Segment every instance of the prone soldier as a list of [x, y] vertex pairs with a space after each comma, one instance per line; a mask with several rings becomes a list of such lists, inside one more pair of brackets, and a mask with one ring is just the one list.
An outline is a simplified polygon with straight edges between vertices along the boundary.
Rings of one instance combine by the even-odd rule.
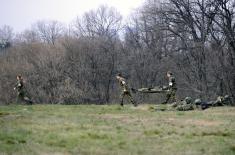
[[173, 108], [175, 108], [175, 110], [180, 111], [185, 111], [194, 110], [195, 108], [194, 103], [193, 105], [192, 98], [191, 97], [187, 97], [183, 100], [178, 102], [174, 102], [171, 106]]
[[210, 107], [225, 106], [231, 105], [232, 101], [231, 103], [231, 97], [230, 99], [229, 95], [224, 95], [226, 96], [218, 96], [216, 100], [214, 101], [210, 101], [206, 102], [201, 100], [202, 99], [196, 99], [194, 102], [194, 103], [196, 106], [200, 106], [202, 110], [206, 109]]
[[180, 101], [175, 102], [169, 105], [160, 105], [156, 107], [156, 110], [159, 111], [159, 110], [162, 111], [166, 111], [164, 110], [171, 111], [187, 111], [194, 110], [196, 108], [193, 103], [192, 100], [192, 98], [190, 97], [186, 97], [186, 98]]

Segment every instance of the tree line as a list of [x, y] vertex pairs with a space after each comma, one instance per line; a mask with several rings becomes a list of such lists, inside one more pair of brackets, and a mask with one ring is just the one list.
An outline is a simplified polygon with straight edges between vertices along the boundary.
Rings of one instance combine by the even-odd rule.
[[[102, 104], [116, 103], [119, 99], [119, 90], [115, 75], [120, 72], [126, 77], [130, 86], [135, 88], [146, 87], [152, 87], [158, 85], [167, 85], [165, 74], [169, 70], [175, 74], [178, 88], [177, 95], [179, 99], [189, 96], [206, 100], [214, 99], [219, 95], [229, 94], [234, 100], [235, 96], [235, 2], [230, 0], [146, 0], [144, 4], [133, 12], [128, 21], [123, 19], [120, 13], [114, 8], [106, 6], [101, 6], [96, 9], [86, 12], [82, 17], [78, 17], [67, 27], [58, 21], [39, 21], [32, 25], [31, 29], [26, 30], [18, 34], [14, 34], [13, 29], [7, 25], [0, 28], [0, 40], [2, 45], [8, 42], [8, 46], [0, 46], [0, 104], [15, 103], [15, 94], [13, 90], [16, 75], [20, 74], [24, 77], [27, 93], [36, 103], [67, 104], [93, 103]], [[160, 94], [142, 95], [136, 93], [135, 99], [139, 102], [159, 103], [165, 95]]]

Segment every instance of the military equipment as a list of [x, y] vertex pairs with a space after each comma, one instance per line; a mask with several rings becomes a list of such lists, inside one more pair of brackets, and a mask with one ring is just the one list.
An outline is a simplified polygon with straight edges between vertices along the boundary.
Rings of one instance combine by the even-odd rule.
[[160, 87], [156, 86], [153, 88], [141, 88], [137, 89], [137, 92], [146, 93], [164, 93], [167, 91], [165, 90], [164, 90]]

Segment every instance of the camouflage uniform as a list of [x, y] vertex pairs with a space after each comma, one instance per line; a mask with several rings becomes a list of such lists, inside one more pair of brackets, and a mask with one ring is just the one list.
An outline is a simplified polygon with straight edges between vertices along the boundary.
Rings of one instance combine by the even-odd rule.
[[122, 91], [120, 97], [120, 105], [123, 106], [123, 102], [124, 96], [127, 96], [133, 105], [137, 106], [137, 105], [132, 96], [130, 92], [130, 90], [124, 78], [120, 78], [119, 81], [120, 86], [122, 87]]
[[24, 102], [28, 104], [32, 104], [33, 102], [26, 96], [25, 95], [24, 84], [22, 79], [18, 79], [16, 84], [14, 88], [17, 92], [17, 103], [21, 103]]
[[225, 95], [224, 97], [222, 96], [218, 96], [216, 100], [211, 102], [212, 106], [220, 106], [231, 105], [231, 100], [229, 96], [230, 95]]
[[178, 102], [174, 102], [174, 103], [166, 107], [157, 107], [156, 110], [160, 110], [162, 111], [169, 110], [186, 111], [193, 110], [197, 109], [204, 110], [210, 107], [223, 106], [227, 105], [231, 105], [232, 102], [231, 101], [230, 97], [227, 95], [223, 96], [225, 97], [221, 96], [217, 97], [218, 98], [214, 101], [211, 101], [207, 102], [203, 101], [200, 99], [199, 98], [194, 100], [194, 102], [193, 102], [191, 97], [187, 97], [183, 100]]
[[192, 98], [190, 97], [186, 97], [183, 101], [179, 102], [177, 103], [179, 104], [174, 105], [176, 104], [172, 104], [173, 108], [174, 106], [176, 110], [181, 111], [185, 111], [194, 110], [195, 109], [194, 105], [192, 101]]
[[209, 108], [209, 103], [207, 102], [205, 102], [198, 98], [199, 99], [195, 99], [194, 104], [197, 109], [205, 110], [205, 109]]
[[175, 78], [171, 75], [169, 78], [169, 83], [168, 87], [167, 87], [162, 90], [166, 90], [166, 101], [162, 103], [164, 103], [165, 104], [169, 102], [171, 100], [172, 102], [176, 102], [176, 92], [177, 90]]
[[18, 79], [14, 89], [17, 91], [17, 103], [22, 102], [24, 101], [25, 93], [23, 89], [24, 83], [23, 85], [23, 81], [21, 78], [19, 81]]
[[214, 101], [204, 102], [200, 100], [202, 99], [196, 99], [194, 102], [196, 106], [201, 108], [202, 110], [206, 109], [210, 107], [214, 107], [221, 106], [231, 105], [232, 102], [231, 101], [230, 97], [227, 95], [223, 96], [225, 97], [221, 96], [218, 96], [216, 100]]
[[186, 97], [185, 99], [181, 101], [175, 102], [169, 105], [158, 105], [156, 108], [157, 111], [166, 111], [164, 110], [171, 111], [185, 111], [194, 110], [195, 108], [195, 107], [192, 101], [191, 97]]

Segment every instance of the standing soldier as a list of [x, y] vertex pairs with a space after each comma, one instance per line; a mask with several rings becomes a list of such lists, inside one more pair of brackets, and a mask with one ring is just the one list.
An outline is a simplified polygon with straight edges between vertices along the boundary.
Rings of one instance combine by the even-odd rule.
[[14, 88], [15, 91], [16, 89], [17, 93], [17, 103], [26, 102], [28, 104], [32, 104], [32, 102], [29, 98], [25, 96], [24, 86], [23, 79], [21, 75], [17, 75], [17, 82]]
[[137, 104], [134, 100], [130, 92], [130, 90], [123, 76], [119, 73], [118, 75], [117, 73], [116, 79], [117, 79], [119, 83], [122, 88], [122, 92], [120, 96], [121, 103], [119, 104], [122, 106], [123, 106], [123, 102], [124, 96], [128, 96], [129, 98], [129, 99], [134, 106], [137, 106]]
[[174, 77], [172, 73], [173, 72], [168, 71], [167, 73], [167, 77], [169, 82], [169, 85], [163, 89], [166, 90], [167, 90], [166, 95], [166, 101], [162, 103], [164, 104], [168, 103], [171, 99], [172, 101], [170, 102], [176, 102], [176, 90], [177, 92], [176, 82]]

